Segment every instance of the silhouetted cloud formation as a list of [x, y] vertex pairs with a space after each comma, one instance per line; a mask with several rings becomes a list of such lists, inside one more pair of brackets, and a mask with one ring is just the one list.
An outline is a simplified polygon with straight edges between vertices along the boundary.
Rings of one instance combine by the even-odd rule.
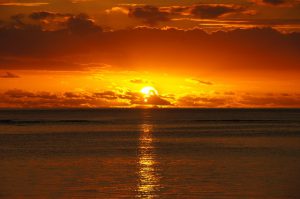
[[94, 21], [89, 18], [88, 15], [84, 14], [80, 14], [78, 15], [74, 15], [69, 18], [66, 22], [67, 27], [72, 33], [82, 35], [95, 32], [101, 32], [102, 30], [102, 28], [94, 23]]
[[157, 105], [171, 105], [171, 103], [165, 99], [164, 99], [159, 96], [154, 95], [154, 96], [149, 97], [147, 102], [146, 103], [146, 104]]
[[114, 7], [106, 11], [108, 14], [116, 12], [120, 12], [126, 14], [130, 17], [132, 17], [140, 20], [146, 24], [151, 25], [155, 25], [160, 22], [169, 21], [176, 18], [186, 17], [190, 17], [206, 19], [212, 19], [225, 16], [230, 14], [234, 14], [241, 13], [239, 14], [247, 13], [248, 9], [245, 7], [239, 5], [227, 4], [197, 4], [189, 6], [167, 6], [157, 7], [159, 6], [145, 5], [139, 6], [132, 4], [134, 5], [129, 5], [118, 7]]
[[34, 12], [29, 15], [29, 19], [30, 18], [34, 20], [42, 20], [52, 18], [60, 17], [64, 17], [73, 16], [70, 14], [65, 14], [52, 12], [44, 11], [40, 11], [38, 12]]
[[129, 13], [127, 14], [131, 17], [133, 17], [141, 20], [145, 23], [150, 25], [154, 25], [159, 22], [163, 21], [167, 21], [170, 20], [169, 17], [169, 13], [164, 11], [161, 11], [158, 7], [154, 6], [147, 5], [140, 7], [133, 7], [129, 8]]
[[17, 29], [22, 29], [31, 30], [33, 29], [38, 30], [38, 29], [46, 31], [61, 31], [63, 30], [71, 32], [73, 34], [77, 34], [81, 35], [96, 32], [102, 31], [102, 28], [95, 23], [93, 19], [92, 19], [87, 15], [83, 13], [78, 14], [60, 13], [45, 11], [40, 11], [38, 12], [34, 12], [27, 15], [25, 14], [18, 14], [11, 16], [11, 23], [7, 22], [8, 23], [3, 23], [2, 28]]
[[217, 18], [218, 17], [223, 16], [227, 14], [236, 13], [243, 11], [245, 10], [240, 6], [231, 5], [215, 4], [204, 4], [202, 5], [196, 5], [192, 7], [190, 13], [195, 17], [207, 19]]
[[296, 5], [300, 3], [298, 0], [252, 0], [258, 4], [262, 5], [277, 6], [292, 7], [294, 5]]
[[234, 96], [225, 94], [224, 96], [211, 96], [199, 95], [201, 96], [193, 95], [187, 95], [180, 98], [176, 101], [176, 106], [183, 107], [300, 107], [300, 101], [299, 97], [295, 95], [291, 95], [283, 96], [279, 94], [275, 94], [271, 96], [259, 95], [245, 95], [243, 94], [239, 96]]
[[271, 96], [256, 96], [246, 95], [245, 97], [244, 95], [240, 101], [240, 103], [250, 106], [259, 107], [300, 107], [300, 101], [299, 97], [295, 96]]
[[278, 5], [286, 3], [286, 0], [263, 0], [264, 3], [275, 5]]
[[229, 103], [229, 99], [222, 97], [212, 97], [204, 96], [190, 95], [186, 95], [188, 96], [184, 96], [178, 99], [177, 104], [178, 106], [187, 107], [226, 107], [227, 104], [231, 104]]
[[49, 107], [113, 107], [122, 106], [131, 107], [147, 105], [162, 106], [189, 107], [300, 107], [300, 102], [299, 95], [287, 93], [267, 94], [235, 94], [231, 92], [212, 96], [208, 94], [194, 95], [187, 95], [172, 99], [164, 96], [150, 96], [147, 101], [144, 100], [144, 96], [138, 92], [132, 92], [130, 91], [123, 93], [112, 91], [105, 91], [96, 93], [64, 92], [66, 93], [37, 92], [31, 92], [18, 89], [10, 90], [0, 93], [0, 107], [36, 108]]
[[10, 90], [0, 93], [0, 107], [20, 107], [18, 108], [27, 107], [25, 108], [34, 107], [99, 107], [120, 106], [155, 105], [171, 105], [171, 103], [165, 99], [160, 96], [153, 96], [149, 98], [147, 102], [144, 101], [144, 97], [141, 93], [135, 92], [118, 93], [113, 91], [106, 91], [95, 93], [78, 93], [70, 92], [62, 93], [40, 92], [31, 92], [18, 89], [13, 89], [15, 90]]
[[18, 69], [69, 70], [84, 70], [88, 68], [86, 61], [117, 66], [125, 68], [131, 65], [142, 65], [146, 63], [154, 68], [158, 65], [160, 69], [177, 70], [193, 70], [200, 67], [199, 60], [207, 65], [206, 69], [219, 70], [265, 70], [293, 70], [299, 68], [300, 58], [300, 33], [294, 33], [284, 34], [270, 28], [239, 29], [225, 32], [221, 31], [209, 34], [199, 29], [188, 30], [170, 29], [142, 28], [103, 32], [100, 27], [85, 15], [75, 15], [65, 20], [63, 28], [56, 30], [45, 30], [39, 26], [25, 23], [21, 20], [22, 26], [1, 25], [0, 30], [0, 67], [5, 70]]

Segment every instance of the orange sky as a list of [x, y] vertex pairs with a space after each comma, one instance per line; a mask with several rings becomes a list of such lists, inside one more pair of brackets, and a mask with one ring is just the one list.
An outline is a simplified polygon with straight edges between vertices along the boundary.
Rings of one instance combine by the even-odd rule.
[[[63, 0], [29, 1], [0, 0], [0, 108], [67, 107], [131, 107], [148, 106], [171, 107], [300, 107], [300, 0], [244, 0], [232, 1], [228, 0], [204, 1], [154, 1]], [[154, 87], [159, 93], [146, 100], [140, 90], [148, 85]]]

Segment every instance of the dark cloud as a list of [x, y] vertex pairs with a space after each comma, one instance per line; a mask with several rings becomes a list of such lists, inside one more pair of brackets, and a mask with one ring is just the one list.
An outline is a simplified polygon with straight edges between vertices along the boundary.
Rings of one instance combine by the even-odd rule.
[[297, 96], [292, 94], [284, 95], [280, 94], [266, 95], [250, 95], [252, 94], [237, 96], [232, 92], [226, 93], [222, 96], [211, 96], [213, 97], [205, 96], [189, 95], [181, 97], [177, 100], [176, 105], [182, 107], [284, 107], [300, 107], [300, 100]]
[[70, 92], [65, 92], [63, 95], [68, 98], [76, 98], [80, 97], [80, 95], [76, 93]]
[[80, 15], [75, 15], [70, 17], [66, 22], [66, 25], [68, 29], [69, 30], [73, 33], [75, 34], [84, 35], [89, 33], [100, 32], [102, 31], [102, 28], [100, 26], [96, 25], [94, 21], [91, 19], [90, 19], [88, 15], [84, 14], [78, 14]]
[[[44, 58], [40, 57], [38, 57], [38, 54], [34, 54], [34, 56], [29, 58], [25, 56], [9, 57], [1, 56], [0, 54], [0, 63], [1, 69], [9, 70], [12, 69], [21, 70], [25, 69], [34, 70], [48, 70], [65, 71], [69, 70], [76, 71], [86, 70], [89, 68], [83, 67], [83, 66], [80, 62], [76, 62], [76, 60], [73, 60], [67, 57], [49, 57], [45, 56]], [[20, 49], [19, 53], [23, 53], [21, 49]]]
[[104, 91], [106, 92], [94, 93], [94, 95], [95, 97], [100, 98], [106, 99], [109, 100], [113, 100], [118, 99], [119, 95], [112, 91]]
[[269, 4], [276, 5], [280, 5], [286, 3], [286, 0], [263, 0], [264, 3]]
[[229, 98], [219, 97], [212, 97], [200, 96], [192, 95], [189, 95], [179, 98], [176, 105], [178, 106], [185, 107], [225, 107], [229, 105], [230, 104], [230, 100]]
[[58, 13], [45, 11], [41, 11], [39, 12], [34, 12], [30, 14], [29, 15], [28, 17], [34, 20], [43, 20], [51, 18], [62, 17], [70, 17], [73, 15], [69, 14]]
[[158, 23], [159, 22], [165, 21], [169, 21], [170, 20], [169, 15], [170, 13], [160, 10], [160, 8], [155, 6], [145, 5], [146, 6], [138, 7], [133, 7], [129, 8], [129, 13], [127, 14], [131, 17], [141, 20], [145, 23], [149, 25], [154, 25]]
[[17, 89], [13, 89], [15, 90], [9, 90], [4, 93], [5, 95], [10, 97], [13, 98], [32, 98], [49, 99], [56, 100], [58, 97], [54, 94], [49, 93], [51, 92], [40, 92], [34, 93]]
[[145, 62], [154, 69], [159, 67], [159, 71], [193, 71], [197, 72], [200, 67], [199, 61], [206, 64], [205, 70], [242, 71], [279, 70], [283, 71], [298, 70], [300, 66], [300, 33], [294, 33], [284, 34], [270, 28], [239, 29], [226, 32], [219, 31], [209, 34], [200, 29], [186, 30], [171, 29], [139, 28], [106, 32], [100, 31], [98, 26], [85, 16], [77, 15], [66, 21], [63, 29], [49, 31], [27, 25], [18, 28], [10, 26], [0, 27], [0, 67], [5, 70], [20, 69], [67, 70], [84, 70], [90, 67], [86, 63], [103, 63], [128, 69], [134, 65], [144, 66]]
[[20, 26], [21, 26], [21, 27], [25, 25], [25, 23], [23, 21], [26, 16], [27, 15], [21, 14], [15, 14], [17, 15], [13, 15], [9, 18], [13, 21], [13, 25]]
[[232, 5], [214, 4], [205, 4], [201, 5], [196, 5], [192, 7], [190, 13], [195, 17], [207, 19], [217, 18], [223, 16], [227, 14], [238, 13], [244, 11], [244, 8], [243, 8], [239, 6]]
[[[54, 107], [109, 107], [124, 106], [131, 107], [147, 105], [162, 106], [193, 107], [213, 108], [220, 107], [300, 107], [300, 102], [299, 95], [287, 93], [283, 95], [280, 93], [269, 95], [267, 94], [263, 95], [243, 94], [234, 96], [225, 94], [223, 95], [210, 96], [204, 95], [188, 95], [178, 98], [162, 96], [150, 96], [145, 102], [143, 94], [136, 92], [131, 92], [119, 93], [112, 91], [106, 91], [95, 93], [77, 93], [71, 92], [61, 93], [39, 92], [30, 92], [17, 89], [9, 90], [0, 94], [0, 107], [18, 107], [23, 108]], [[172, 98], [173, 104], [168, 100]]]
[[196, 79], [194, 80], [201, 84], [208, 85], [213, 85], [213, 83], [209, 81], [205, 81]]
[[70, 32], [73, 34], [77, 34], [82, 35], [102, 31], [102, 28], [95, 23], [93, 19], [92, 19], [87, 15], [83, 13], [77, 14], [60, 13], [45, 11], [40, 11], [38, 12], [34, 12], [27, 15], [25, 14], [18, 14], [11, 16], [11, 23], [7, 22], [8, 23], [1, 25], [5, 28], [23, 29], [28, 30], [33, 29], [37, 29], [55, 31], [53, 30], [60, 31], [65, 31]]
[[119, 95], [119, 98], [129, 100], [132, 105], [167, 105], [171, 105], [171, 103], [162, 96], [155, 95], [150, 97], [145, 101], [144, 95], [138, 92], [127, 92], [124, 94]]
[[296, 0], [252, 0], [256, 3], [260, 5], [278, 6], [288, 7], [292, 7], [291, 6], [299, 4], [300, 2]]
[[146, 103], [146, 104], [155, 105], [171, 105], [171, 103], [165, 99], [164, 99], [159, 96], [154, 95], [154, 96], [149, 97]]
[[10, 90], [0, 94], [0, 107], [24, 107], [28, 108], [33, 107], [37, 108], [38, 107], [99, 107], [122, 106], [152, 105], [171, 105], [171, 103], [166, 100], [162, 97], [158, 96], [153, 96], [149, 98], [147, 102], [144, 101], [144, 97], [141, 93], [135, 92], [131, 92], [119, 93], [112, 91], [106, 91], [95, 93], [81, 93], [67, 92], [63, 93], [37, 92], [30, 92], [18, 89]]
[[130, 104], [126, 102], [122, 102], [120, 101], [107, 99], [106, 97], [96, 97], [92, 94], [88, 94], [76, 93], [69, 92], [61, 94], [56, 94], [48, 92], [36, 92], [38, 93], [30, 92], [16, 89], [14, 90], [10, 90], [0, 94], [0, 107], [28, 108], [50, 108], [57, 107], [55, 108], [62, 107], [98, 107], [121, 106], [130, 106]]
[[35, 94], [34, 93], [21, 90], [17, 89], [13, 89], [15, 90], [9, 90], [4, 93], [4, 95], [9, 97], [12, 98], [28, 98], [35, 97]]
[[264, 107], [300, 107], [300, 100], [298, 97], [291, 95], [284, 96], [280, 95], [272, 96], [265, 96], [267, 97], [262, 96], [244, 95], [239, 102], [245, 106]]
[[19, 78], [19, 76], [15, 74], [10, 72], [7, 72], [3, 74], [0, 74], [0, 78]]
[[156, 25], [160, 22], [169, 21], [175, 18], [177, 19], [189, 17], [208, 19], [211, 19], [225, 16], [231, 14], [238, 14], [249, 13], [247, 8], [238, 5], [224, 4], [198, 4], [190, 6], [170, 6], [160, 7], [148, 5], [138, 6], [134, 5], [121, 7], [115, 7], [108, 11], [108, 13], [121, 12], [129, 16], [140, 20], [144, 23], [150, 25]]
[[207, 85], [213, 85], [213, 83], [208, 81], [204, 81], [198, 80], [199, 83]]
[[[76, 15], [61, 13], [57, 13], [42, 11], [44, 12], [35, 12], [29, 15], [29, 19], [30, 18], [34, 20], [48, 20], [47, 23], [57, 23], [58, 27], [58, 28], [65, 29], [69, 31], [74, 34], [83, 35], [96, 32], [102, 31], [101, 27], [95, 24], [94, 20], [93, 20], [87, 15], [83, 13]], [[62, 19], [57, 22], [54, 20], [58, 18]]]
[[170, 6], [166, 7], [160, 7], [160, 9], [164, 11], [169, 13], [170, 14], [175, 15], [179, 15], [188, 14], [188, 13], [191, 8], [191, 6]]

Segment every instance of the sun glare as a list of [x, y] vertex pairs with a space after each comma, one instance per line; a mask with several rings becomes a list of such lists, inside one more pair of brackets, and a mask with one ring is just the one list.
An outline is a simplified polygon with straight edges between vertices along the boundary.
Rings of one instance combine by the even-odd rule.
[[158, 95], [158, 91], [153, 87], [151, 86], [147, 86], [143, 88], [142, 88], [140, 92], [144, 95], [144, 100], [147, 104], [149, 98], [152, 96], [156, 96]]
[[141, 93], [144, 94], [145, 97], [148, 97], [158, 95], [158, 93], [156, 89], [154, 87], [150, 86], [147, 86], [141, 89]]

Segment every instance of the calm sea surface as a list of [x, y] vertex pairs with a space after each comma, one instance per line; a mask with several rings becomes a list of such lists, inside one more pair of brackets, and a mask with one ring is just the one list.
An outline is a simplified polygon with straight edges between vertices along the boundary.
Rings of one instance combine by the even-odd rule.
[[33, 199], [62, 198], [197, 198], [212, 199], [216, 198], [259, 199], [300, 199], [300, 109], [110, 109], [76, 110], [0, 110], [0, 198], [28, 198]]

